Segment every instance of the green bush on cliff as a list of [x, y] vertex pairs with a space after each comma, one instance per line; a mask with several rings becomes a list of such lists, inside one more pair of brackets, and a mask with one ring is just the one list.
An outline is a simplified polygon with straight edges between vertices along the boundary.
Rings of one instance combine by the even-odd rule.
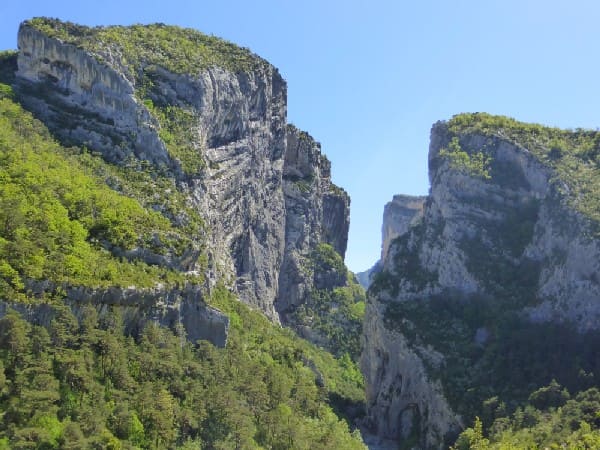
[[330, 276], [338, 284], [329, 288], [313, 289], [307, 296], [304, 301], [294, 312], [294, 322], [298, 325], [310, 327], [312, 331], [317, 332], [327, 342], [326, 346], [334, 355], [341, 356], [347, 354], [356, 362], [360, 355], [360, 338], [366, 298], [364, 289], [356, 281], [353, 274], [346, 267], [342, 258], [330, 244], [320, 243], [312, 253], [311, 257], [307, 263], [316, 280], [322, 276]]
[[150, 111], [157, 119], [160, 125], [159, 135], [165, 144], [170, 155], [179, 161], [184, 172], [191, 175], [197, 174], [205, 165], [200, 149], [195, 148], [194, 142], [198, 127], [198, 119], [191, 110], [187, 110], [180, 107], [170, 106], [158, 107], [153, 105], [151, 101], [145, 101], [146, 105]]
[[346, 274], [347, 270], [341, 255], [329, 244], [325, 243], [319, 243], [313, 253], [312, 258], [314, 265], [316, 271], [333, 271], [340, 274]]
[[171, 248], [177, 253], [193, 247], [192, 242], [184, 236], [160, 213], [144, 207], [135, 199], [119, 194], [105, 185], [105, 180], [93, 174], [86, 162], [90, 160], [88, 155], [64, 149], [53, 140], [45, 127], [17, 104], [12, 101], [10, 88], [4, 87], [0, 94], [0, 253], [2, 263], [1, 296], [10, 299], [20, 298], [22, 287], [20, 279], [46, 279], [59, 283], [89, 286], [129, 285], [151, 286], [158, 282], [184, 281], [183, 275], [172, 271], [138, 262], [127, 262], [114, 257], [107, 249], [116, 246], [124, 250], [138, 248], [151, 247], [160, 253]]
[[306, 300], [295, 312], [295, 319], [299, 324], [309, 326], [312, 330], [317, 332], [325, 338], [329, 350], [336, 355], [341, 356], [348, 353], [356, 362], [360, 355], [360, 338], [362, 330], [362, 320], [364, 316], [365, 300], [365, 293], [362, 287], [355, 282], [346, 286], [338, 287], [331, 290], [323, 289], [314, 289]]
[[15, 73], [17, 69], [17, 51], [10, 50], [6, 51], [0, 51], [0, 83], [4, 83], [6, 85], [1, 86], [2, 94], [0, 95], [5, 95], [8, 93], [12, 99], [12, 89], [9, 89], [9, 85], [13, 83], [15, 78]]
[[[407, 233], [394, 239], [392, 243], [394, 267], [398, 269], [394, 271], [382, 271], [376, 274], [369, 289], [370, 295], [378, 295], [381, 291], [386, 290], [394, 297], [398, 295], [400, 287], [400, 283], [404, 281], [410, 282], [404, 288], [416, 291], [424, 288], [429, 284], [437, 280], [438, 274], [429, 270], [421, 263], [418, 252], [424, 240], [433, 237], [427, 234], [428, 230], [422, 221], [411, 228], [411, 233]], [[438, 230], [430, 228], [434, 233], [440, 233], [443, 226]]]
[[163, 235], [159, 241], [154, 240], [145, 243], [159, 253], [169, 249], [174, 249], [178, 255], [203, 243], [193, 241], [198, 236], [204, 234], [206, 225], [198, 210], [191, 205], [185, 195], [178, 187], [175, 179], [154, 169], [147, 161], [131, 158], [120, 165], [107, 164], [98, 154], [88, 152], [85, 148], [83, 150], [73, 149], [68, 153], [69, 157], [74, 157], [87, 173], [91, 174], [98, 179], [104, 180], [105, 184], [117, 192], [138, 202], [144, 209], [159, 213], [170, 221], [174, 231]]
[[439, 157], [449, 160], [451, 167], [456, 170], [462, 171], [469, 175], [487, 180], [491, 179], [489, 171], [490, 161], [490, 157], [481, 152], [476, 152], [472, 154], [467, 153], [461, 148], [458, 137], [453, 137], [447, 148], [442, 148], [439, 153]]

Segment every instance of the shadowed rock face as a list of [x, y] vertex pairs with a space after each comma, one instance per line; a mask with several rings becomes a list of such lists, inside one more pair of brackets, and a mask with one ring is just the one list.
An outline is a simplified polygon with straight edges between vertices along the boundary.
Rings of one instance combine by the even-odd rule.
[[[141, 61], [140, 74], [132, 73], [117, 48], [107, 46], [97, 54], [48, 36], [26, 23], [20, 27], [18, 65], [15, 87], [24, 105], [39, 117], [61, 141], [90, 148], [112, 164], [124, 164], [132, 159], [145, 161], [152, 169], [175, 179], [179, 189], [186, 194], [187, 202], [201, 213], [207, 224], [207, 233], [197, 238], [206, 243], [209, 265], [207, 276], [210, 285], [224, 279], [247, 304], [259, 309], [276, 323], [280, 320], [280, 312], [302, 300], [313, 284], [302, 273], [295, 255], [309, 255], [318, 243], [330, 243], [341, 255], [345, 253], [349, 220], [349, 197], [330, 182], [330, 162], [321, 154], [319, 145], [306, 134], [286, 125], [287, 86], [275, 67], [265, 62], [250, 70], [235, 72], [216, 66], [193, 73], [180, 74]], [[204, 163], [203, 168], [190, 172], [170, 151], [160, 135], [161, 125], [148, 102], [158, 105], [179, 108], [191, 113], [189, 144]], [[134, 255], [155, 264], [176, 264], [139, 252]], [[142, 73], [151, 77], [151, 88], [141, 96]], [[197, 270], [187, 264], [184, 270]]]
[[[436, 298], [481, 299], [504, 303], [522, 317], [537, 323], [567, 323], [582, 332], [600, 328], [600, 280], [591, 274], [600, 272], [600, 242], [592, 236], [590, 220], [568, 206], [565, 194], [569, 190], [549, 166], [521, 145], [498, 134], [485, 135], [472, 132], [452, 133], [445, 122], [439, 122], [432, 127], [429, 160], [430, 194], [425, 202], [422, 215], [384, 249], [381, 282], [374, 283], [370, 288], [364, 328], [364, 349], [361, 363], [367, 386], [367, 408], [372, 427], [381, 436], [402, 441], [417, 436], [423, 448], [443, 448], [445, 437], [455, 435], [464, 424], [462, 419], [452, 408], [436, 373], [444, 369], [447, 355], [421, 338], [430, 331], [414, 328], [413, 318], [393, 316], [394, 307]], [[457, 138], [463, 151], [470, 155], [482, 152], [489, 158], [489, 178], [455, 166], [439, 152], [448, 148], [452, 138]], [[473, 338], [487, 333], [483, 322]]]

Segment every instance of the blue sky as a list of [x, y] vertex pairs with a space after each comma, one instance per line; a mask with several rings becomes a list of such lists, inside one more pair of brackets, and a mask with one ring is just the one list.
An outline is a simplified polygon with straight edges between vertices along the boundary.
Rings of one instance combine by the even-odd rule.
[[44, 15], [89, 25], [123, 24], [160, 22], [190, 27], [225, 38], [254, 51], [278, 67], [288, 82], [288, 120], [317, 138], [333, 164], [333, 180], [348, 191], [352, 197], [349, 246], [345, 261], [353, 271], [363, 270], [377, 260], [380, 250], [380, 231], [383, 206], [395, 193], [424, 194], [428, 192], [427, 157], [430, 126], [459, 112], [485, 111], [554, 126], [596, 128], [600, 126], [600, 2], [592, 0], [414, 1], [393, 0], [214, 1], [50, 1], [3, 1], [0, 5], [0, 49], [15, 48], [18, 22], [30, 17]]

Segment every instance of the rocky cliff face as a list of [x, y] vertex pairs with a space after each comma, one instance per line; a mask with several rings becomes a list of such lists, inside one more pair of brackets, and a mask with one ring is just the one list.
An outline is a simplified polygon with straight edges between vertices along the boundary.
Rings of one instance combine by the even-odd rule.
[[405, 234], [412, 224], [416, 223], [422, 216], [426, 197], [420, 196], [395, 195], [392, 200], [386, 204], [384, 208], [382, 230], [382, 244], [381, 261], [385, 261], [392, 241], [401, 235]]
[[345, 285], [346, 279], [345, 274], [340, 274], [342, 279], [322, 280], [322, 274], [314, 271], [311, 260], [313, 252], [320, 243], [330, 244], [338, 254], [345, 255], [349, 223], [349, 196], [332, 183], [330, 177], [330, 162], [321, 154], [320, 145], [308, 134], [290, 125], [287, 134], [287, 146], [284, 160], [283, 175], [283, 188], [286, 212], [285, 225], [285, 250], [279, 283], [279, 295], [277, 308], [281, 313], [286, 313], [305, 302], [313, 288], [323, 289]]
[[[206, 256], [204, 266], [194, 258], [177, 268], [191, 272], [205, 271], [210, 285], [223, 280], [236, 291], [244, 302], [259, 309], [276, 322], [289, 306], [303, 301], [315, 281], [303, 275], [300, 260], [321, 243], [329, 243], [343, 256], [346, 246], [349, 218], [349, 199], [346, 193], [331, 183], [329, 162], [321, 154], [319, 146], [307, 134], [286, 125], [287, 86], [275, 67], [248, 52], [190, 30], [170, 30], [184, 35], [185, 44], [198, 45], [208, 39], [207, 62], [200, 60], [182, 69], [186, 62], [153, 61], [159, 51], [146, 58], [113, 38], [120, 33], [148, 32], [142, 27], [89, 28], [53, 21], [24, 22], [19, 31], [19, 52], [15, 88], [23, 104], [40, 118], [62, 142], [87, 147], [115, 165], [134, 166], [169, 180], [185, 198], [185, 206], [199, 212], [206, 225], [194, 238]], [[127, 253], [113, 248], [121, 256], [145, 259], [154, 264], [161, 263], [160, 259], [149, 260], [148, 252]], [[173, 211], [164, 213], [176, 222], [181, 219]], [[162, 33], [164, 26], [157, 24], [151, 32]]]
[[[367, 385], [367, 406], [372, 425], [380, 435], [406, 442], [418, 442], [422, 448], [441, 448], [481, 406], [480, 400], [500, 394], [500, 385], [518, 391], [522, 386], [488, 382], [486, 394], [479, 392], [479, 376], [505, 357], [497, 353], [505, 334], [515, 341], [514, 332], [519, 328], [532, 335], [523, 341], [524, 347], [539, 339], [538, 350], [543, 347], [543, 338], [557, 333], [557, 325], [567, 337], [567, 329], [583, 333], [599, 328], [600, 300], [600, 281], [595, 274], [599, 273], [600, 249], [593, 200], [584, 194], [572, 195], [584, 184], [593, 192], [598, 181], [596, 164], [581, 155], [580, 141], [596, 142], [597, 134], [593, 132], [570, 133], [483, 115], [464, 115], [432, 127], [429, 160], [431, 189], [421, 219], [392, 241], [383, 261], [383, 270], [370, 289], [365, 321], [362, 366]], [[576, 164], [593, 175], [586, 179], [565, 176], [567, 164]], [[553, 375], [531, 375], [531, 384], [543, 383], [547, 376], [554, 376], [563, 369], [558, 367]]]
[[384, 209], [382, 225], [382, 241], [381, 258], [367, 271], [356, 274], [358, 280], [365, 289], [368, 289], [373, 280], [374, 276], [381, 271], [383, 263], [386, 259], [389, 248], [393, 240], [406, 233], [412, 224], [419, 220], [422, 216], [426, 197], [419, 196], [395, 195], [392, 200], [385, 205]]
[[134, 155], [158, 165], [173, 165], [165, 146], [158, 137], [156, 124], [149, 112], [134, 95], [135, 84], [116, 69], [100, 62], [86, 51], [47, 36], [32, 26], [24, 24], [19, 28], [18, 41], [19, 46], [17, 81], [27, 106], [34, 111], [63, 141], [85, 145], [100, 152], [110, 161], [118, 162]]

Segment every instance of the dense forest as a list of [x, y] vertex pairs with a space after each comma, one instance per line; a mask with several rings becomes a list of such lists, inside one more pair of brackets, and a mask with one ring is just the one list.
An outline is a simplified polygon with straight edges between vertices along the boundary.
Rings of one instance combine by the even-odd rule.
[[[502, 405], [492, 399], [484, 404], [486, 419], [476, 418], [473, 427], [466, 429], [459, 437], [453, 448], [455, 450], [481, 450], [544, 449], [592, 450], [600, 448], [600, 392], [596, 387], [580, 392], [571, 398], [569, 392], [553, 380], [549, 385], [533, 392], [526, 403], [520, 407], [511, 415], [505, 416]], [[482, 420], [487, 420], [490, 424], [485, 433]]]
[[275, 327], [259, 313], [251, 311], [222, 287], [214, 292], [210, 303], [229, 313], [232, 323], [227, 348], [219, 349], [205, 341], [189, 343], [182, 328], [174, 331], [149, 323], [137, 338], [125, 335], [118, 307], [100, 319], [94, 306], [84, 307], [79, 321], [66, 306], [55, 305], [55, 317], [47, 327], [30, 324], [14, 311], [9, 311], [0, 321], [0, 353], [2, 365], [0, 376], [2, 418], [0, 448], [132, 449], [137, 448], [245, 448], [305, 448], [363, 448], [360, 436], [350, 431], [347, 423], [336, 415], [330, 404], [345, 410], [354, 403], [359, 409], [362, 398], [362, 377], [350, 359], [338, 360], [282, 329]]

